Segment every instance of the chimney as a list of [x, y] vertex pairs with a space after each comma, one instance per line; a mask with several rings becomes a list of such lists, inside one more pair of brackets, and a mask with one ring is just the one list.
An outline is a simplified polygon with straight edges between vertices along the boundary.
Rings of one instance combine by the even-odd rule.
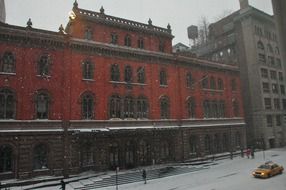
[[250, 5], [249, 4], [248, 0], [239, 0], [240, 2], [240, 8], [241, 10], [246, 8]]

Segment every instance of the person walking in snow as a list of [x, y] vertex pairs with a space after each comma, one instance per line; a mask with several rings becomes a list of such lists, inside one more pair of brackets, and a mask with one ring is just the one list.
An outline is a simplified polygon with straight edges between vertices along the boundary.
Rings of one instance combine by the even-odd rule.
[[251, 150], [248, 148], [247, 148], [246, 153], [248, 160], [250, 155]]
[[148, 183], [147, 182], [147, 174], [145, 169], [143, 169], [142, 173], [142, 177], [144, 181], [144, 184]]

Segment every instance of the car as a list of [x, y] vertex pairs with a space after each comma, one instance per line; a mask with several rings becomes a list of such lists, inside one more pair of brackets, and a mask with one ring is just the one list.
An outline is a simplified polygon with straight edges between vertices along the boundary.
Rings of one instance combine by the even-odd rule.
[[258, 168], [254, 170], [252, 174], [254, 177], [261, 178], [268, 178], [278, 174], [282, 174], [284, 169], [283, 166], [277, 164], [271, 161], [267, 161], [269, 162], [266, 162], [258, 167]]

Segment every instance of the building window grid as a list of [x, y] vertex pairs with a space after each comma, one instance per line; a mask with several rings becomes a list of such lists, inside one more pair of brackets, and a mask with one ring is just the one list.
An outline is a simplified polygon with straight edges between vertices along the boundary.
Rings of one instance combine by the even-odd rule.
[[264, 98], [264, 101], [265, 109], [270, 110], [272, 109], [272, 103], [271, 98]]
[[268, 78], [268, 70], [264, 68], [261, 68], [261, 77], [264, 78]]
[[269, 83], [263, 82], [262, 84], [263, 92], [266, 93], [270, 93], [270, 88]]
[[270, 78], [273, 80], [277, 80], [277, 72], [272, 70], [270, 70]]
[[280, 99], [276, 98], [274, 98], [274, 109], [279, 110], [281, 109], [280, 104]]
[[267, 127], [273, 127], [273, 119], [272, 115], [266, 115], [266, 119]]

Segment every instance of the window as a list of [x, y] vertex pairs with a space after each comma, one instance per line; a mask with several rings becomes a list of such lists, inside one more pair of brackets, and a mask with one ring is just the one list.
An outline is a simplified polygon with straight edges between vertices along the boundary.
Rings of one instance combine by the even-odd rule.
[[235, 144], [237, 148], [240, 148], [241, 146], [241, 134], [238, 132], [236, 132], [235, 137]]
[[261, 77], [264, 78], [268, 78], [268, 70], [264, 68], [261, 68]]
[[280, 85], [280, 90], [282, 95], [285, 95], [285, 86], [284, 85]]
[[223, 133], [222, 142], [222, 148], [223, 152], [224, 152], [228, 151], [229, 147], [229, 141], [228, 137], [226, 133]]
[[264, 98], [265, 109], [269, 109], [268, 110], [272, 109], [271, 98]]
[[133, 167], [134, 163], [135, 153], [135, 143], [132, 141], [128, 141], [125, 146], [126, 147], [125, 152], [125, 160], [127, 167]]
[[284, 80], [283, 73], [282, 72], [278, 72], [279, 80], [282, 81]]
[[237, 86], [236, 79], [232, 79], [231, 82], [231, 87], [232, 91], [236, 91], [237, 90]]
[[93, 119], [94, 117], [94, 98], [92, 94], [90, 93], [85, 93], [82, 97], [82, 107], [81, 105], [82, 109], [82, 119]]
[[111, 44], [118, 44], [118, 35], [114, 33], [112, 33], [111, 36]]
[[187, 101], [187, 105], [188, 117], [190, 118], [194, 118], [196, 117], [195, 108], [196, 108], [195, 99], [192, 97], [190, 97]]
[[80, 149], [81, 157], [81, 165], [84, 167], [88, 166], [92, 166], [94, 163], [93, 155], [92, 144], [92, 143], [88, 141], [84, 143], [83, 144]]
[[283, 110], [286, 110], [286, 99], [282, 99], [282, 102]]
[[214, 153], [219, 153], [220, 151], [220, 138], [218, 134], [215, 134], [214, 137], [213, 147]]
[[110, 116], [110, 118], [121, 118], [121, 99], [118, 95], [115, 95], [111, 96], [109, 104]]
[[268, 56], [268, 62], [271, 66], [275, 66], [275, 61], [274, 57], [270, 56]]
[[280, 53], [280, 51], [278, 47], [275, 48], [275, 52], [278, 56]]
[[212, 89], [216, 89], [216, 83], [214, 77], [211, 77], [210, 80], [210, 88]]
[[267, 123], [267, 127], [273, 127], [273, 120], [271, 115], [267, 115], [266, 118]]
[[164, 141], [160, 143], [160, 155], [161, 159], [167, 159], [170, 155], [170, 146], [168, 142], [166, 141]]
[[132, 82], [132, 70], [131, 66], [127, 65], [125, 68], [125, 73], [124, 71], [125, 76], [124, 77], [124, 81], [128, 83]]
[[120, 75], [119, 66], [117, 64], [113, 64], [111, 67], [111, 81], [120, 81]]
[[280, 110], [280, 99], [276, 98], [274, 98], [274, 109], [279, 110]]
[[274, 52], [272, 47], [271, 44], [267, 44], [268, 51], [271, 53], [273, 53]]
[[270, 78], [274, 80], [277, 80], [277, 72], [272, 70], [270, 72]]
[[270, 92], [270, 88], [269, 83], [263, 82], [262, 84], [263, 92], [265, 93], [269, 93]]
[[125, 41], [124, 45], [130, 47], [131, 47], [131, 39], [130, 35], [126, 35], [125, 38], [125, 39], [124, 43]]
[[159, 48], [158, 48], [160, 52], [164, 52], [165, 50], [165, 44], [163, 40], [159, 40]]
[[186, 83], [188, 88], [191, 88], [193, 84], [193, 80], [191, 72], [188, 72], [186, 76]]
[[210, 113], [211, 108], [210, 107], [210, 102], [207, 100], [206, 99], [203, 103], [204, 117], [205, 118], [209, 118], [211, 114]]
[[281, 126], [282, 124], [281, 117], [282, 119], [281, 115], [276, 115], [276, 126]]
[[160, 85], [168, 85], [167, 82], [167, 74], [165, 69], [161, 69], [160, 74], [159, 78], [160, 76]]
[[207, 89], [208, 87], [208, 76], [203, 76], [202, 81], [202, 87], [203, 89]]
[[263, 43], [260, 41], [258, 41], [257, 44], [257, 48], [260, 50], [264, 50], [265, 49]]
[[93, 36], [93, 33], [91, 28], [87, 27], [85, 30], [84, 35], [84, 39], [91, 40], [92, 40]]
[[125, 97], [124, 102], [124, 118], [134, 118], [134, 101], [132, 97], [128, 96], [129, 97]]
[[46, 145], [44, 144], [39, 144], [35, 146], [33, 150], [33, 168], [34, 170], [41, 169], [47, 169], [48, 167], [48, 149]]
[[109, 160], [110, 168], [112, 169], [116, 169], [117, 166], [119, 166], [119, 147], [118, 143], [113, 143], [109, 145]]
[[12, 147], [11, 147], [8, 145], [4, 145], [0, 146], [0, 173], [7, 172], [11, 172], [13, 168], [12, 169], [13, 165], [13, 151]]
[[45, 55], [41, 56], [38, 62], [38, 75], [45, 76], [49, 76], [50, 74], [50, 60], [51, 60], [49, 55]]
[[94, 66], [92, 62], [88, 60], [87, 60], [83, 62], [82, 65], [83, 79], [93, 79], [94, 75], [93, 77], [94, 73]]
[[160, 107], [161, 119], [169, 119], [170, 117], [170, 106], [168, 97], [162, 97], [160, 100]]
[[259, 53], [258, 55], [258, 59], [260, 63], [265, 64], [266, 62], [266, 58], [265, 54], [263, 54]]
[[223, 100], [221, 100], [220, 102], [219, 100], [218, 107], [218, 117], [220, 118], [224, 118], [225, 116], [225, 104]]
[[[14, 55], [10, 52], [5, 52], [2, 59], [2, 64], [0, 70], [1, 68], [0, 72], [9, 73], [15, 73], [15, 68], [16, 64], [15, 66], [16, 63]], [[0, 62], [1, 64], [1, 60]]]
[[233, 104], [233, 111], [234, 117], [239, 117], [239, 113], [240, 115], [239, 110], [239, 105], [236, 99], [235, 101], [234, 99]]
[[278, 94], [278, 85], [276, 84], [272, 84], [272, 91], [274, 94]]
[[143, 119], [141, 118], [148, 118], [148, 102], [146, 98], [142, 96], [140, 96], [137, 100], [137, 118]]
[[49, 111], [49, 105], [50, 99], [48, 94], [44, 92], [41, 92], [36, 95], [36, 118], [39, 119], [48, 119]]
[[197, 156], [198, 151], [198, 147], [199, 141], [197, 136], [193, 135], [192, 134], [189, 141], [190, 147], [190, 154], [194, 156]]
[[145, 83], [145, 68], [143, 67], [139, 67], [137, 70], [137, 82], [143, 84]]
[[144, 49], [144, 39], [143, 38], [139, 38], [138, 41], [138, 48], [143, 49]]
[[282, 66], [281, 59], [277, 58], [276, 59], [276, 65], [278, 68], [282, 68]]
[[11, 90], [7, 89], [3, 88], [5, 89], [0, 89], [0, 120], [3, 119], [15, 119], [16, 111], [16, 99], [15, 95]]
[[219, 90], [223, 90], [224, 88], [223, 80], [220, 78], [218, 78], [218, 88]]
[[206, 154], [210, 154], [211, 152], [211, 139], [209, 135], [206, 135], [204, 140], [205, 148], [205, 152]]

